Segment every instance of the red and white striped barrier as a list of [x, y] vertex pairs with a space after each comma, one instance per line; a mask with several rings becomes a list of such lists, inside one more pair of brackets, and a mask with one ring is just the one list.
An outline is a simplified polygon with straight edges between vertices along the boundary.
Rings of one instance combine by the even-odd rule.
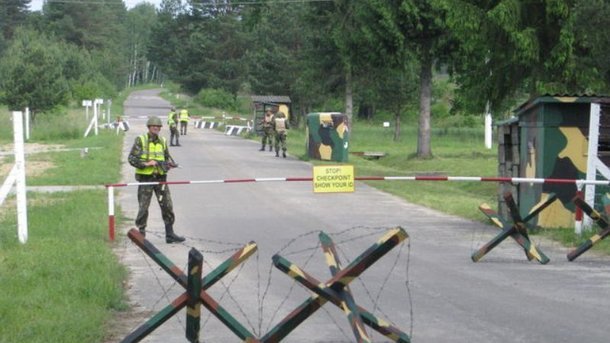
[[[544, 184], [574, 184], [579, 190], [584, 185], [605, 185], [610, 186], [610, 180], [559, 179], [543, 178], [522, 178], [500, 177], [478, 177], [456, 176], [372, 176], [353, 177], [357, 181], [451, 181], [474, 182], [500, 182], [521, 183]], [[187, 181], [147, 182], [140, 182], [109, 184], [105, 185], [108, 190], [108, 195], [109, 217], [108, 219], [110, 240], [114, 240], [115, 230], [114, 205], [114, 188], [119, 187], [126, 187], [144, 185], [158, 185], [162, 184], [173, 185], [202, 184], [239, 183], [266, 182], [296, 182], [313, 181], [313, 177], [273, 177], [271, 178], [222, 179], [210, 180]]]

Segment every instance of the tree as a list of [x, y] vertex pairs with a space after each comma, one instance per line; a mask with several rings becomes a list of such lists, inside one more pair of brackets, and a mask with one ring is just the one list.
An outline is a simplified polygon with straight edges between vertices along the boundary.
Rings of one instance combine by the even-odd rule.
[[6, 47], [6, 46], [13, 36], [15, 28], [23, 24], [27, 20], [28, 6], [31, 0], [0, 0], [0, 57]]
[[59, 105], [66, 104], [69, 97], [69, 86], [63, 72], [64, 66], [64, 53], [68, 47], [64, 44], [52, 40], [34, 31], [29, 30], [17, 30], [6, 52], [0, 61], [0, 72], [3, 76], [0, 80], [0, 92], [3, 96], [1, 102], [8, 105], [10, 110], [22, 110], [26, 107], [30, 108], [33, 121], [37, 112], [43, 112], [51, 109]]
[[609, 23], [608, 18], [610, 7], [606, 1], [566, 0], [532, 0], [528, 1], [506, 0], [492, 2], [477, 0], [460, 1], [450, 0], [444, 4], [452, 9], [448, 21], [455, 38], [459, 40], [461, 48], [455, 59], [453, 74], [459, 86], [458, 94], [466, 110], [481, 111], [488, 100], [493, 110], [500, 111], [514, 105], [514, 99], [521, 94], [531, 97], [547, 93], [556, 94], [578, 94], [608, 90], [608, 84], [603, 79], [608, 70], [607, 57], [609, 51], [605, 43], [610, 37], [607, 30], [600, 29]]
[[0, 28], [3, 38], [8, 41], [12, 38], [16, 27], [18, 27], [26, 21], [28, 13], [28, 7], [31, 1], [32, 0], [0, 0]]
[[362, 27], [371, 45], [375, 47], [375, 52], [380, 60], [392, 59], [395, 65], [399, 65], [409, 52], [414, 52], [420, 65], [419, 76], [419, 98], [420, 102], [417, 153], [419, 158], [430, 158], [432, 154], [430, 141], [431, 137], [431, 99], [433, 66], [442, 62], [450, 56], [451, 43], [448, 28], [445, 22], [446, 10], [438, 0], [403, 0], [399, 1], [369, 0], [361, 2], [358, 13]]
[[43, 12], [47, 31], [66, 41], [90, 52], [101, 72], [119, 89], [123, 88], [129, 72], [129, 60], [130, 54], [127, 48], [127, 33], [126, 28], [127, 12], [122, 0], [107, 0], [103, 2], [80, 2], [76, 3], [54, 2], [46, 2], [43, 7]]
[[128, 81], [128, 86], [133, 86], [141, 82], [146, 83], [155, 79], [155, 74], [156, 68], [152, 67], [147, 55], [149, 46], [151, 41], [151, 37], [152, 29], [157, 19], [157, 15], [154, 5], [146, 3], [141, 3], [128, 12], [127, 19], [128, 42], [130, 54], [130, 60], [129, 65], [131, 66]]

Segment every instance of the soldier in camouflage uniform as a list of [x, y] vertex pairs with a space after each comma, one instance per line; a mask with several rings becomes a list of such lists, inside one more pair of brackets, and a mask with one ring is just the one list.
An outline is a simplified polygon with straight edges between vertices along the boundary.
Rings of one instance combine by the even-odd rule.
[[[136, 172], [135, 177], [138, 182], [166, 182], [168, 170], [177, 166], [169, 153], [165, 137], [158, 136], [162, 126], [161, 120], [157, 117], [150, 117], [147, 122], [148, 132], [142, 135], [137, 137], [131, 150], [128, 159], [129, 163], [136, 168]], [[138, 185], [138, 194], [139, 210], [135, 222], [140, 232], [144, 235], [148, 217], [148, 210], [153, 193], [154, 192], [161, 209], [163, 221], [165, 225], [166, 243], [182, 242], [186, 239], [175, 234], [173, 230], [173, 226], [175, 219], [171, 197], [169, 189], [166, 184]]]
[[168, 123], [170, 130], [170, 146], [181, 146], [179, 142], [179, 138], [180, 134], [177, 127], [178, 123], [178, 113], [177, 113], [175, 108], [173, 106], [172, 108], [168, 115]]
[[275, 133], [275, 147], [276, 157], [279, 157], [279, 153], [280, 145], [281, 143], [282, 154], [283, 158], [286, 158], [286, 151], [287, 149], [286, 144], [287, 130], [289, 129], [288, 122], [284, 113], [280, 111], [276, 115], [272, 123], [273, 130]]
[[273, 126], [272, 126], [274, 116], [272, 110], [267, 110], [262, 120], [261, 125], [263, 129], [262, 142], [262, 147], [258, 151], [265, 151], [265, 147], [268, 140], [269, 147], [269, 151], [272, 151], [273, 147], [272, 139], [274, 135]]

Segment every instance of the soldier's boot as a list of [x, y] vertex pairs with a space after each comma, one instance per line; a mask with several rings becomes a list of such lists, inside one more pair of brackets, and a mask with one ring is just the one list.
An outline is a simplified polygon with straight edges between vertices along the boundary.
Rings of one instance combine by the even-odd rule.
[[165, 229], [166, 233], [166, 243], [179, 243], [185, 241], [185, 238], [174, 233], [172, 225], [166, 225]]
[[271, 152], [273, 149], [272, 145], [269, 146], [269, 151]]
[[276, 150], [276, 152], [275, 156], [278, 157], [279, 157], [279, 150]]
[[176, 142], [175, 146], [182, 146], [180, 145], [178, 140], [176, 140]]
[[285, 158], [286, 158], [286, 154], [285, 149], [282, 153], [282, 157]]
[[265, 151], [265, 144], [263, 144], [261, 148], [260, 147], [259, 151]]
[[142, 236], [146, 237], [146, 234], [145, 227], [141, 227], [137, 229], [139, 230], [139, 231]]

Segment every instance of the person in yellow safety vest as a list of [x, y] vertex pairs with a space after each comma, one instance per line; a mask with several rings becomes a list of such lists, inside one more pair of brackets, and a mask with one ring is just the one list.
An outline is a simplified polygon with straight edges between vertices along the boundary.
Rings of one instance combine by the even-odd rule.
[[140, 184], [138, 187], [138, 195], [139, 208], [135, 223], [141, 234], [145, 235], [149, 211], [148, 209], [154, 192], [161, 209], [162, 216], [165, 226], [165, 238], [167, 243], [183, 242], [186, 239], [174, 233], [173, 227], [175, 220], [175, 216], [170, 192], [167, 183], [167, 172], [172, 168], [177, 166], [170, 154], [167, 145], [166, 139], [159, 135], [162, 125], [161, 119], [153, 116], [149, 118], [146, 124], [148, 128], [148, 132], [136, 138], [128, 157], [128, 162], [136, 169], [135, 173], [135, 177], [138, 182], [145, 183], [155, 183], [153, 184]]
[[288, 122], [284, 113], [280, 111], [281, 112], [277, 112], [273, 121], [273, 130], [275, 133], [275, 147], [276, 157], [279, 157], [280, 144], [281, 144], [282, 154], [283, 158], [286, 158], [286, 153], [287, 147], [286, 145], [287, 131], [289, 128]]
[[[178, 115], [175, 109], [175, 107], [172, 107], [171, 110], [168, 115], [168, 125], [170, 129], [170, 146], [181, 146], [179, 142], [179, 137], [180, 135], [177, 127], [178, 123]], [[175, 145], [174, 143], [175, 140]]]
[[189, 114], [187, 109], [183, 108], [180, 112], [179, 114], [180, 128], [180, 134], [185, 135], [187, 134], [187, 128], [189, 120]]

